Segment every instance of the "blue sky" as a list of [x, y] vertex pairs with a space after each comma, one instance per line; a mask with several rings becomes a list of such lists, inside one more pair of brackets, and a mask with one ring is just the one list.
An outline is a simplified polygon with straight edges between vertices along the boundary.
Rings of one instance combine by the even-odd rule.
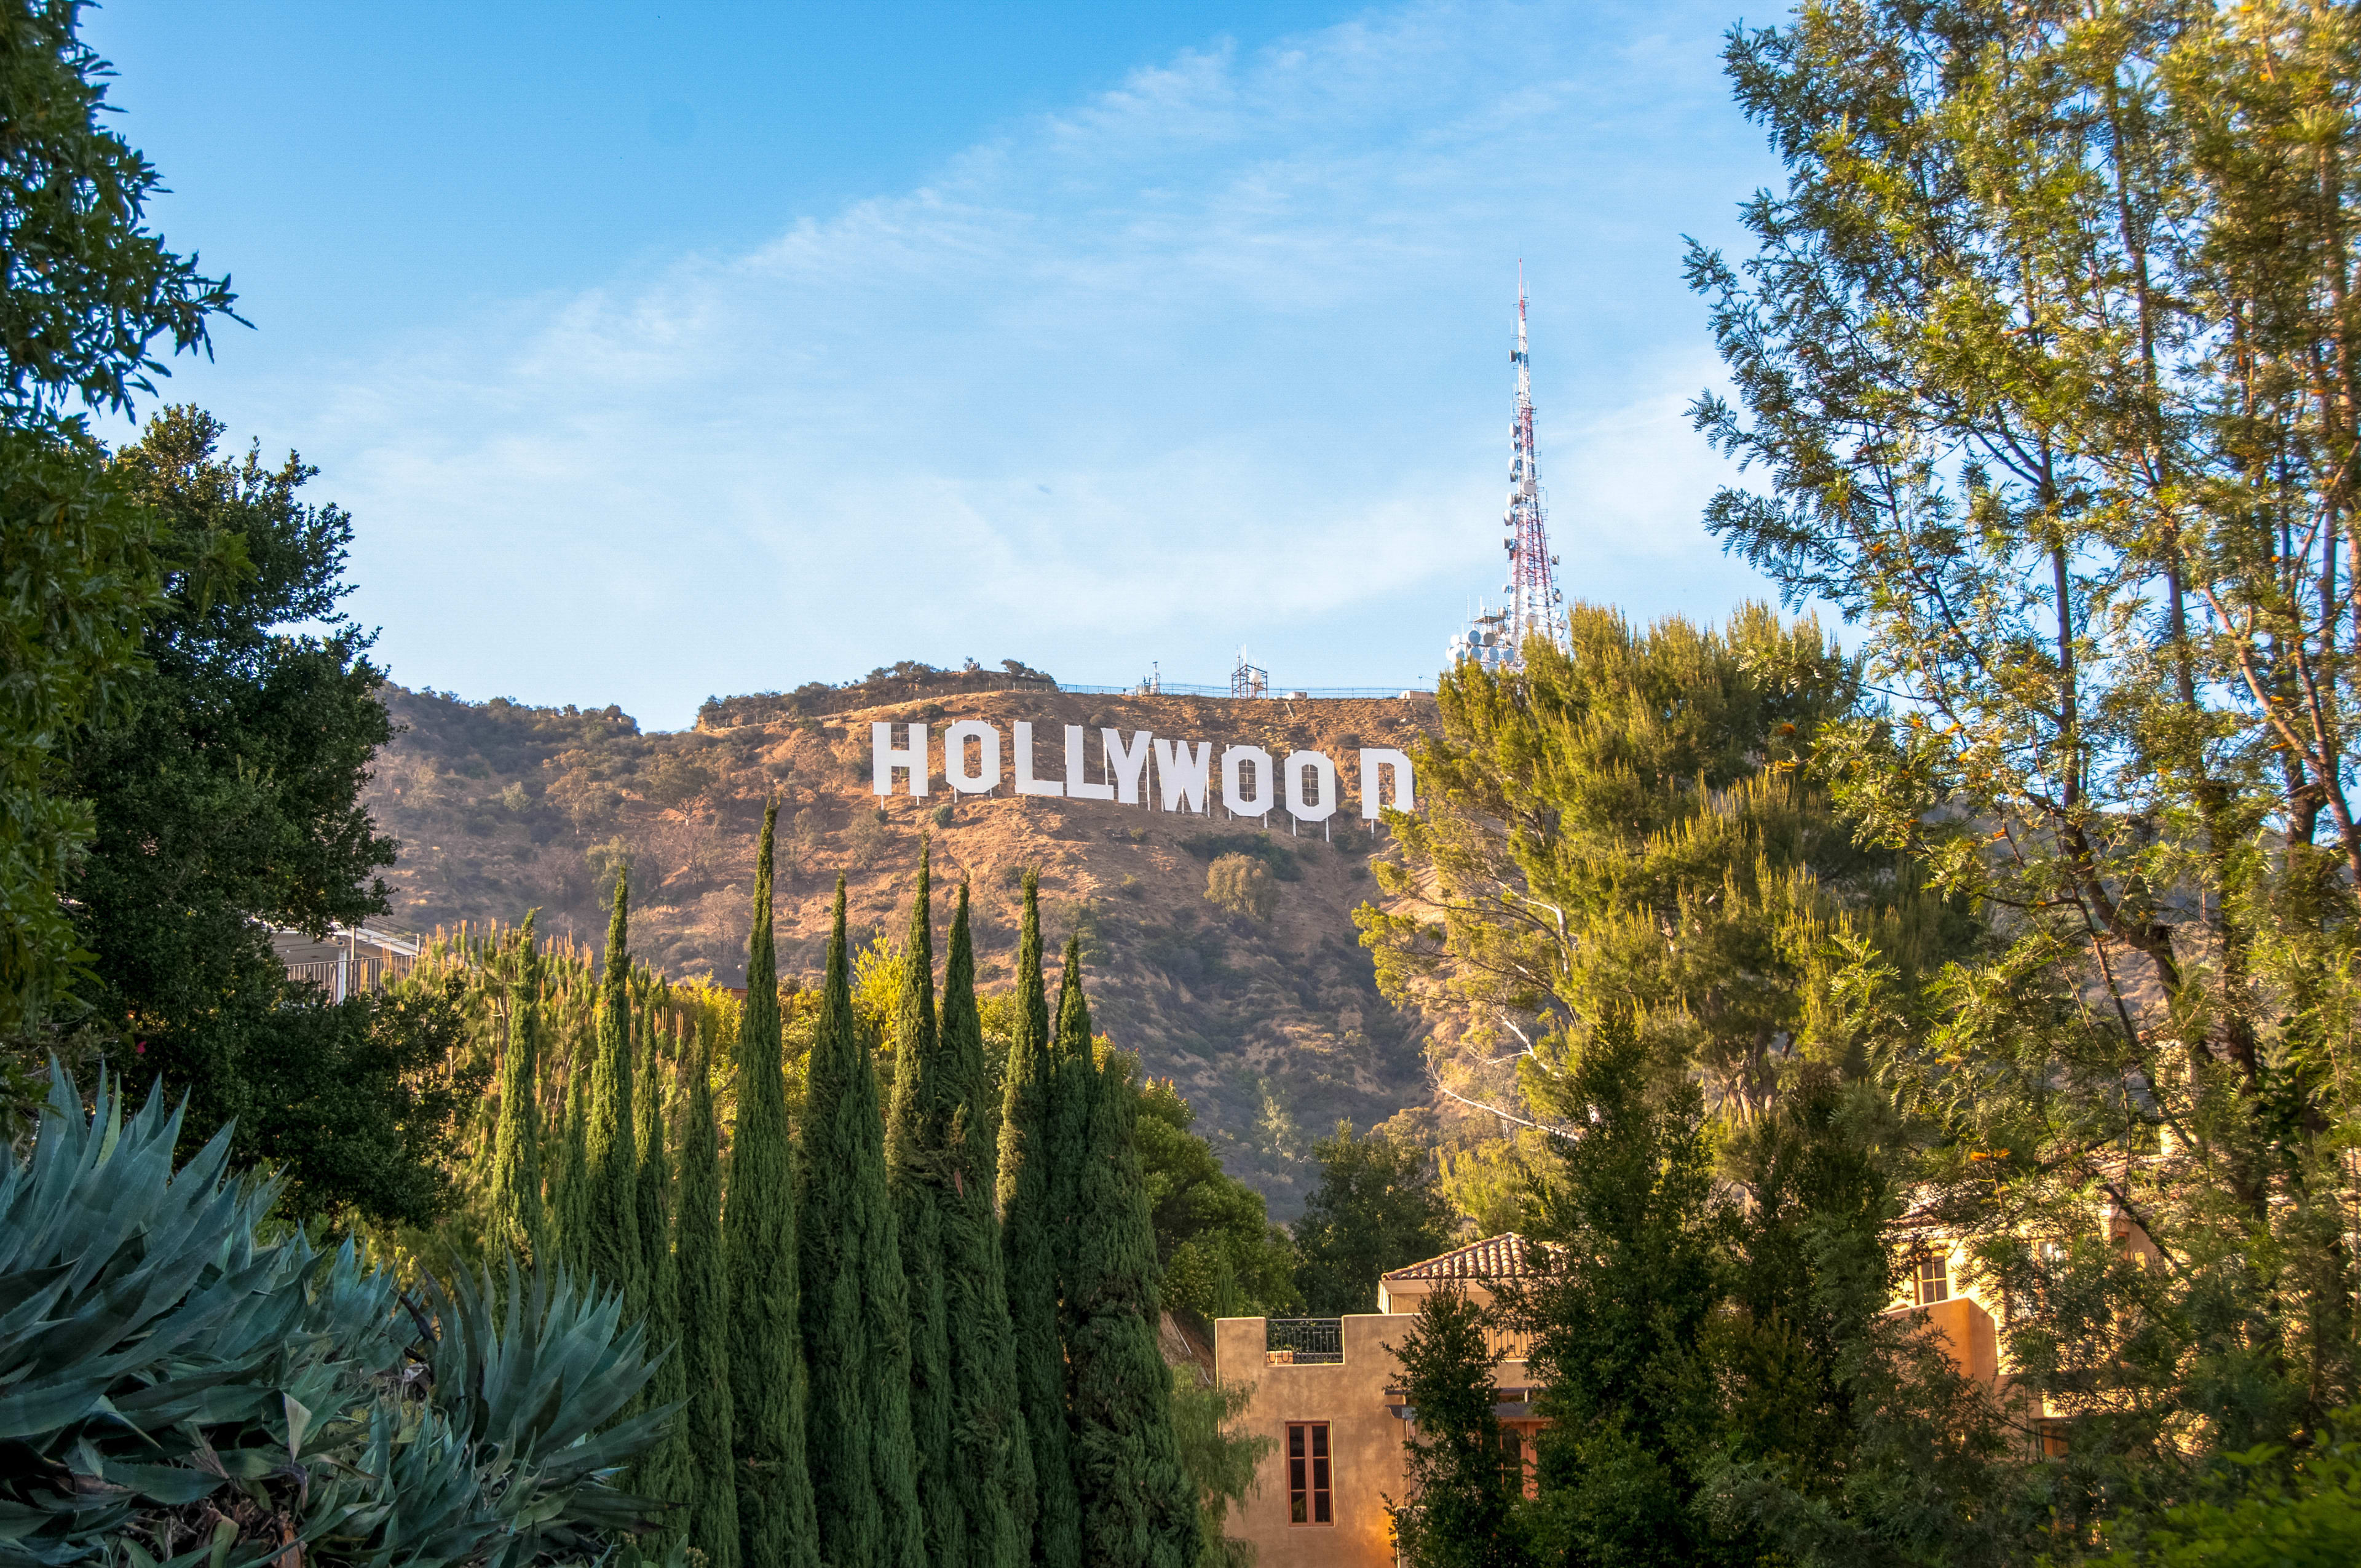
[[1499, 580], [1515, 268], [1531, 276], [1540, 452], [1565, 587], [1635, 613], [1715, 616], [1766, 587], [1703, 535], [1699, 510], [1727, 472], [1680, 416], [1719, 369], [1678, 268], [1683, 233], [1737, 247], [1736, 203], [1777, 170], [1719, 74], [1725, 4], [701, 6], [111, 3], [86, 27], [118, 69], [118, 123], [173, 187], [154, 214], [170, 241], [234, 273], [251, 329], [224, 326], [212, 364], [182, 362], [163, 390], [323, 469], [314, 490], [355, 513], [354, 604], [396, 679], [480, 697], [622, 706], [652, 728], [685, 726], [705, 696], [849, 678], [893, 659], [1021, 658], [1074, 681], [1223, 680], [1241, 644], [1284, 685], [1431, 684], [1449, 632]]

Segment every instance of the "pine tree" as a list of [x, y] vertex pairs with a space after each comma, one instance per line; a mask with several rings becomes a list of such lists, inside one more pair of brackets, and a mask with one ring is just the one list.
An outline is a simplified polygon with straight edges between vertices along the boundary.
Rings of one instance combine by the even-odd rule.
[[996, 1192], [1003, 1219], [1004, 1282], [1011, 1316], [1016, 1385], [1028, 1441], [1037, 1496], [1031, 1561], [1040, 1568], [1081, 1568], [1080, 1519], [1071, 1460], [1063, 1350], [1060, 1332], [1056, 1223], [1051, 1179], [1055, 1080], [1043, 970], [1037, 875], [1029, 870], [1025, 878], [1016, 982], [1018, 1007], [1005, 1082]]
[[966, 1563], [972, 1523], [965, 1517], [962, 1495], [953, 1477], [952, 1409], [954, 1398], [946, 1299], [941, 1208], [950, 1170], [945, 1157], [951, 1114], [935, 1006], [930, 894], [930, 849], [924, 846], [901, 968], [903, 981], [894, 1020], [895, 1079], [885, 1136], [885, 1157], [908, 1303], [910, 1365], [908, 1401], [928, 1561], [937, 1568], [956, 1568]]
[[1159, 1273], [1153, 1229], [1132, 1125], [1137, 1098], [1126, 1083], [1107, 1079], [1127, 1069], [1120, 1058], [1093, 1068], [1089, 1010], [1080, 977], [1080, 942], [1070, 938], [1059, 1025], [1061, 1075], [1082, 1064], [1084, 1146], [1075, 1171], [1068, 1343], [1076, 1477], [1084, 1560], [1098, 1568], [1195, 1568], [1201, 1546], [1195, 1495], [1180, 1462], [1170, 1414], [1171, 1376], [1159, 1348]]
[[585, 1141], [588, 1179], [582, 1215], [589, 1271], [602, 1288], [620, 1294], [626, 1322], [642, 1322], [647, 1314], [647, 1293], [638, 1214], [629, 981], [627, 873], [618, 872], [604, 964]]
[[810, 1376], [808, 1457], [818, 1530], [832, 1563], [846, 1568], [925, 1568], [924, 1527], [917, 1495], [908, 1397], [910, 1372], [908, 1303], [888, 1181], [875, 1073], [851, 1010], [846, 946], [844, 884], [840, 877], [822, 1004], [807, 1069], [806, 1122], [796, 1153], [804, 1348]]
[[[680, 1352], [689, 1401], [685, 1421], [690, 1469], [688, 1543], [704, 1555], [708, 1568], [738, 1568], [741, 1562], [739, 1509], [730, 1380], [728, 1280], [722, 1247], [721, 1180], [718, 1127], [711, 1092], [712, 1044], [709, 1025], [699, 1019], [696, 1049], [682, 1065], [686, 1082], [676, 1230]], [[781, 1320], [791, 1334], [793, 1321]]]
[[[807, 1371], [802, 1350], [795, 1164], [785, 1097], [773, 911], [776, 799], [767, 804], [759, 848], [744, 1007], [740, 1029], [738, 1119], [731, 1148], [727, 1217], [727, 1298], [717, 1306], [726, 1323], [730, 1408], [722, 1423], [737, 1466], [735, 1488], [738, 1538], [730, 1558], [749, 1568], [818, 1568], [818, 1537], [807, 1449]], [[717, 1449], [697, 1455], [700, 1475], [723, 1467]], [[700, 1515], [712, 1518], [726, 1489], [700, 1497]], [[712, 1568], [732, 1568], [717, 1554]]]
[[549, 1227], [542, 1188], [540, 1148], [540, 957], [534, 936], [534, 916], [530, 912], [516, 935], [514, 965], [507, 989], [508, 1038], [500, 1067], [500, 1104], [491, 1197], [493, 1214], [488, 1239], [493, 1251], [506, 1250], [526, 1262], [549, 1262]]
[[[689, 1391], [679, 1341], [678, 1275], [672, 1243], [672, 1179], [661, 1086], [664, 1080], [653, 1003], [642, 1016], [636, 1077], [637, 1213], [648, 1299], [648, 1338], [651, 1347], [665, 1354], [642, 1398], [649, 1407], [685, 1404]], [[665, 1436], [642, 1457], [633, 1470], [633, 1492], [675, 1507], [665, 1519], [662, 1539], [667, 1544], [686, 1539], [690, 1464], [685, 1415], [670, 1422]]]
[[994, 1151], [988, 1114], [990, 1085], [975, 996], [969, 885], [962, 880], [950, 940], [940, 1021], [941, 1102], [947, 1108], [941, 1157], [949, 1182], [941, 1196], [942, 1261], [953, 1397], [951, 1484], [960, 1490], [968, 1535], [963, 1556], [951, 1560], [980, 1568], [1024, 1568], [1027, 1562], [1037, 1485], [1017, 1383], [1014, 1332], [1005, 1285], [1000, 1228], [994, 1212]]

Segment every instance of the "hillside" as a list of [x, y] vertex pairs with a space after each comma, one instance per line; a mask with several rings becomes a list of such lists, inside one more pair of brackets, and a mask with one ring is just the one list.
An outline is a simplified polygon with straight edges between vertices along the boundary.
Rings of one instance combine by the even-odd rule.
[[[1292, 1217], [1307, 1190], [1301, 1157], [1341, 1116], [1363, 1127], [1428, 1099], [1414, 1023], [1380, 1000], [1349, 913], [1374, 890], [1365, 861], [1376, 845], [1348, 796], [1326, 839], [1225, 818], [1109, 803], [950, 795], [938, 778], [928, 798], [874, 797], [870, 785], [871, 721], [1030, 720], [1053, 752], [1063, 724], [1103, 725], [1226, 744], [1321, 748], [1344, 763], [1358, 746], [1406, 746], [1433, 714], [1432, 700], [1236, 702], [1195, 697], [1084, 696], [1053, 691], [954, 692], [813, 715], [790, 704], [712, 703], [696, 731], [645, 735], [620, 710], [547, 709], [392, 689], [389, 700], [402, 732], [381, 757], [367, 798], [379, 823], [401, 840], [391, 922], [418, 931], [542, 910], [541, 927], [597, 942], [605, 929], [600, 888], [618, 858], [633, 867], [633, 950], [667, 973], [741, 984], [756, 841], [765, 795], [781, 798], [778, 938], [783, 974], [812, 980], [823, 960], [835, 875], [844, 872], [856, 940], [901, 930], [922, 832], [932, 835], [939, 879], [973, 881], [980, 979], [994, 987], [1012, 978], [1021, 868], [1039, 866], [1049, 940], [1083, 932], [1097, 1023], [1158, 1076], [1179, 1080], [1228, 1168], [1265, 1190], [1277, 1217]], [[1224, 911], [1205, 897], [1210, 862], [1235, 851], [1256, 856], [1272, 872], [1277, 896], [1268, 922]]]

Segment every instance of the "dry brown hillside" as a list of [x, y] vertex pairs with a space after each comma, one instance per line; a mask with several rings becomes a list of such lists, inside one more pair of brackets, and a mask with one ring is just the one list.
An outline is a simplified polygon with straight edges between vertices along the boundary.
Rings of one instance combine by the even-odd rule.
[[[782, 971], [811, 978], [823, 959], [835, 875], [846, 873], [855, 940], [900, 933], [922, 833], [933, 836], [939, 885], [972, 879], [981, 976], [987, 986], [1006, 984], [1013, 968], [1018, 876], [1027, 863], [1040, 867], [1048, 938], [1083, 933], [1097, 1025], [1183, 1086], [1229, 1168], [1264, 1188], [1278, 1217], [1292, 1217], [1306, 1192], [1301, 1155], [1340, 1117], [1363, 1127], [1426, 1099], [1413, 1024], [1380, 1001], [1349, 914], [1373, 889], [1348, 755], [1359, 746], [1406, 746], [1433, 712], [1432, 700], [1254, 701], [1017, 692], [967, 694], [672, 734], [643, 734], [617, 709], [580, 713], [394, 690], [390, 700], [403, 730], [381, 759], [368, 797], [380, 824], [401, 841], [392, 921], [420, 930], [542, 910], [542, 929], [602, 938], [605, 872], [620, 858], [632, 866], [634, 951], [665, 973], [741, 983], [762, 803], [774, 791], [781, 800], [778, 925]], [[1066, 723], [1213, 741], [1327, 750], [1349, 775], [1333, 840], [1224, 818], [1106, 803], [950, 795], [939, 778], [924, 801], [899, 793], [880, 806], [870, 787], [870, 721], [1031, 721], [1052, 754]], [[1278, 897], [1268, 923], [1218, 908], [1205, 897], [1211, 861], [1243, 851], [1269, 868]]]

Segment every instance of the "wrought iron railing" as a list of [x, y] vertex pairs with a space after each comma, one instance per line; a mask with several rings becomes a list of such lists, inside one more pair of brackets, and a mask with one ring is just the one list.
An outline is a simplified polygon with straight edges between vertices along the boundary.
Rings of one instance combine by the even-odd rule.
[[1267, 1355], [1271, 1361], [1295, 1364], [1336, 1365], [1344, 1361], [1341, 1318], [1267, 1320], [1266, 1341]]

